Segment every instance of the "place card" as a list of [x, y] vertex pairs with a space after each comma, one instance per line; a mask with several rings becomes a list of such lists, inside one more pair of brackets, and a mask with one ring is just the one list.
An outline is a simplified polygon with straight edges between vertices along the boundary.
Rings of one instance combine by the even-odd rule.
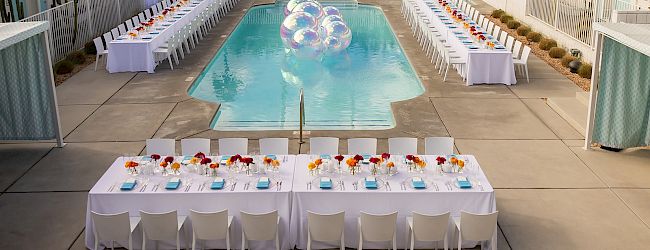
[[225, 180], [224, 179], [220, 177], [216, 177], [211, 184], [210, 188], [214, 190], [216, 190], [223, 189], [225, 184]]
[[129, 178], [121, 185], [120, 190], [126, 191], [130, 191], [131, 190], [135, 187], [137, 182], [136, 179], [132, 178]]
[[170, 190], [174, 190], [179, 188], [181, 183], [181, 182], [180, 178], [176, 177], [172, 177], [167, 183], [165, 187], [165, 189]]
[[332, 182], [331, 178], [327, 177], [321, 177], [320, 180], [320, 188], [323, 189], [331, 189], [332, 187]]

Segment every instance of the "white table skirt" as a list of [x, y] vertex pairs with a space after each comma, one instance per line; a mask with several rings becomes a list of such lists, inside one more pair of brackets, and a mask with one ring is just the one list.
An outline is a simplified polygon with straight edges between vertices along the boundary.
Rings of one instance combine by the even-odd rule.
[[[267, 190], [257, 190], [254, 185], [257, 177], [247, 177], [243, 175], [238, 175], [236, 188], [233, 192], [228, 188], [221, 190], [210, 190], [208, 185], [203, 191], [198, 191], [198, 186], [212, 178], [191, 174], [182, 174], [180, 178], [193, 178], [190, 190], [186, 193], [182, 185], [178, 190], [170, 191], [165, 190], [163, 185], [155, 192], [151, 191], [155, 183], [166, 180], [159, 173], [155, 177], [142, 175], [136, 178], [149, 178], [149, 183], [145, 192], [138, 192], [143, 183], [138, 184], [133, 191], [119, 191], [119, 185], [129, 176], [126, 172], [123, 158], [118, 158], [89, 192], [86, 219], [86, 246], [92, 249], [94, 245], [93, 225], [90, 211], [106, 214], [119, 213], [126, 211], [132, 216], [139, 216], [139, 211], [156, 212], [166, 212], [177, 210], [180, 215], [189, 215], [190, 209], [202, 212], [213, 212], [228, 209], [229, 215], [234, 216], [231, 232], [231, 247], [239, 248], [241, 244], [241, 234], [240, 211], [255, 213], [264, 213], [277, 210], [281, 219], [279, 230], [282, 248], [287, 249], [291, 247], [289, 231], [292, 178], [294, 169], [295, 156], [287, 156], [286, 161], [282, 163], [277, 179], [282, 179], [281, 191], [274, 188]], [[191, 247], [191, 225], [188, 218], [181, 234], [181, 247], [186, 248]], [[267, 249], [274, 248], [274, 242], [254, 242], [250, 241], [251, 249]], [[140, 248], [142, 240], [141, 226], [133, 233], [133, 243], [136, 248]], [[206, 246], [210, 248], [225, 248], [225, 241], [209, 241]], [[173, 240], [166, 242], [159, 242], [160, 249], [176, 249]], [[247, 181], [251, 181], [251, 186], [248, 190], [244, 190], [244, 185]], [[116, 183], [118, 184], [113, 192], [108, 192], [109, 188]], [[225, 169], [221, 168], [219, 175], [225, 178]], [[123, 246], [128, 246], [127, 242], [118, 242]], [[148, 245], [154, 244], [151, 240]], [[284, 155], [277, 158], [283, 159]]]
[[[422, 1], [418, 1], [419, 7], [427, 12], [430, 23], [446, 38], [447, 42], [457, 54], [467, 57], [467, 76], [466, 85], [499, 83], [509, 85], [516, 84], [516, 79], [511, 51], [507, 50], [496, 50], [481, 48], [474, 50], [468, 49], [453, 33], [453, 31], [466, 31], [460, 22], [454, 24], [459, 27], [451, 30], [438, 16], [438, 14], [444, 14], [451, 20], [450, 15], [445, 11], [437, 13], [432, 10]], [[432, 3], [442, 9], [438, 2]]]
[[[109, 73], [126, 72], [140, 72], [145, 71], [153, 74], [157, 63], [154, 56], [154, 50], [162, 46], [175, 34], [185, 26], [190, 24], [205, 8], [211, 4], [215, 0], [192, 0], [189, 4], [183, 7], [173, 15], [185, 14], [168, 26], [157, 35], [145, 35], [153, 38], [148, 40], [138, 39], [130, 39], [124, 38], [121, 40], [114, 40], [108, 43], [108, 48], [107, 69]], [[196, 7], [189, 6], [196, 3]], [[166, 20], [162, 23], [168, 23]]]
[[[307, 182], [317, 177], [308, 176], [307, 163], [314, 158], [308, 155], [299, 155], [296, 162], [293, 186], [291, 233], [292, 241], [301, 249], [306, 249], [307, 237], [307, 211], [312, 211], [318, 213], [336, 213], [345, 210], [345, 238], [346, 246], [354, 248], [358, 247], [358, 231], [357, 220], [360, 211], [375, 214], [385, 214], [398, 211], [397, 228], [397, 246], [401, 248], [405, 245], [406, 229], [406, 217], [412, 216], [412, 211], [427, 214], [440, 214], [449, 211], [452, 216], [460, 216], [461, 211], [476, 213], [490, 213], [496, 211], [496, 204], [494, 191], [473, 156], [466, 155], [461, 157], [469, 160], [468, 172], [463, 175], [470, 177], [474, 181], [480, 181], [483, 188], [483, 192], [477, 187], [467, 190], [462, 190], [455, 187], [450, 191], [445, 187], [444, 182], [453, 180], [454, 176], [440, 176], [433, 171], [436, 156], [426, 156], [428, 166], [424, 176], [429, 187], [425, 190], [415, 190], [409, 187], [404, 191], [399, 184], [410, 176], [404, 167], [398, 167], [398, 174], [388, 178], [391, 189], [367, 190], [361, 186], [355, 191], [351, 183], [370, 175], [366, 165], [364, 171], [356, 176], [344, 175], [345, 189], [320, 190], [316, 180], [311, 189], [307, 189]], [[450, 223], [449, 232], [449, 246], [457, 246], [457, 240], [452, 239], [455, 226]], [[364, 248], [387, 248], [389, 243], [379, 244], [364, 242]], [[432, 243], [417, 242], [416, 246], [432, 249]], [[321, 243], [314, 243], [313, 247], [333, 247], [337, 246]], [[464, 247], [473, 247], [476, 242], [463, 242]], [[429, 181], [437, 182], [440, 191], [435, 190]], [[496, 247], [496, 232], [492, 240]], [[335, 180], [340, 177], [336, 174], [331, 174]]]

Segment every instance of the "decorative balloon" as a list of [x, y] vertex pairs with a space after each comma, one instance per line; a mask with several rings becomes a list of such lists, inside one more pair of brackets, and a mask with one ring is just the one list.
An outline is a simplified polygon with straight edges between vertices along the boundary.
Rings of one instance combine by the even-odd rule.
[[294, 55], [298, 58], [319, 60], [323, 54], [335, 54], [347, 49], [351, 42], [352, 37], [352, 33], [342, 17], [341, 11], [335, 7], [331, 6], [322, 7], [316, 0], [290, 0], [287, 4], [284, 9], [285, 18], [281, 25], [280, 32], [282, 40], [286, 48]]

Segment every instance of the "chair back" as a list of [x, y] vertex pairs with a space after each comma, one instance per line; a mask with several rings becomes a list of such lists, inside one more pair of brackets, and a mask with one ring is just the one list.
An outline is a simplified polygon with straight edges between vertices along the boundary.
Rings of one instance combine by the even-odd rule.
[[499, 42], [504, 45], [506, 45], [506, 42], [509, 36], [506, 32], [502, 30], [500, 35], [499, 38]]
[[425, 140], [425, 154], [430, 155], [449, 155], [453, 154], [454, 144], [454, 137], [426, 137]]
[[127, 30], [127, 33], [129, 30], [133, 30], [134, 28], [134, 26], [131, 20], [129, 20], [125, 21], [125, 22]]
[[508, 37], [506, 40], [506, 45], [505, 43], [506, 48], [510, 51], [512, 51], [515, 38], [514, 40], [514, 37], [510, 36], [509, 36]]
[[273, 154], [280, 155], [287, 155], [288, 153], [288, 145], [289, 141], [288, 138], [263, 138], [258, 140], [260, 141], [259, 142], [260, 154], [265, 155]]
[[339, 138], [329, 137], [315, 137], [310, 139], [310, 154], [315, 155], [323, 155], [325, 154], [330, 155], [334, 155], [339, 153], [338, 149], [339, 147]]
[[123, 23], [119, 25], [118, 26], [118, 30], [120, 35], [123, 35], [127, 33], [126, 27], [124, 23]]
[[225, 239], [228, 229], [228, 209], [217, 212], [209, 213], [204, 213], [190, 210], [190, 217], [194, 234], [198, 239], [207, 240], [214, 240]]
[[168, 240], [175, 239], [178, 231], [178, 222], [177, 211], [173, 211], [165, 213], [149, 213], [142, 211], [140, 211], [142, 227], [146, 236], [146, 239], [153, 240]]
[[461, 235], [463, 240], [475, 241], [479, 241], [490, 240], [494, 235], [497, 224], [498, 211], [493, 213], [487, 214], [474, 214], [462, 211], [461, 210], [460, 225], [460, 229]]
[[147, 18], [146, 20], [144, 13], [142, 13], [142, 12], [138, 14], [139, 20], [142, 22], [146, 22]]
[[348, 144], [348, 154], [352, 155], [359, 154], [363, 155], [364, 154], [369, 154], [374, 155], [376, 154], [377, 144], [377, 139], [375, 138], [352, 138], [347, 140]]
[[426, 215], [413, 212], [413, 232], [416, 240], [423, 241], [439, 241], [443, 240], [447, 236], [447, 232], [449, 225], [450, 213], [448, 212], [443, 214], [435, 215]]
[[[488, 25], [490, 22], [488, 18], [484, 18], [481, 23], [481, 25], [480, 23], [481, 27], [486, 28], [488, 27]], [[486, 31], [487, 33], [487, 30]]]
[[143, 11], [147, 20], [148, 20], [152, 17], [151, 14], [150, 10], [148, 9], [146, 9]]
[[108, 48], [108, 44], [113, 40], [112, 35], [110, 32], [106, 32], [108, 33], [103, 34], [103, 36], [106, 46], [106, 48]]
[[307, 216], [308, 220], [308, 232], [313, 240], [323, 242], [332, 242], [339, 241], [344, 232], [345, 222], [344, 224], [345, 215], [344, 211], [338, 213], [332, 214], [320, 214], [309, 211]]
[[118, 28], [113, 28], [112, 30], [111, 28], [111, 33], [114, 39], [117, 39], [120, 35]]
[[134, 25], [134, 27], [138, 27], [140, 25], [140, 21], [138, 17], [139, 16], [133, 16], [135, 17], [131, 17], [133, 18], [131, 19]]
[[390, 214], [381, 215], [377, 215], [369, 214], [364, 212], [360, 212], [360, 219], [362, 230], [363, 239], [367, 241], [392, 241], [396, 229], [397, 211]]
[[489, 19], [487, 19], [488, 21], [487, 30], [486, 28], [486, 33], [491, 34], [492, 34], [493, 29], [495, 25], [494, 24], [493, 22], [489, 21]]
[[278, 228], [278, 212], [274, 211], [264, 214], [253, 214], [247, 213], [242, 211], [240, 216], [241, 220], [242, 228], [246, 237], [246, 239], [251, 240], [259, 241], [270, 240], [274, 239]]
[[181, 147], [182, 155], [186, 156], [190, 156], [194, 155], [199, 152], [201, 152], [207, 155], [211, 154], [210, 153], [210, 139], [202, 138], [190, 138], [188, 139], [182, 139], [181, 142]]
[[477, 20], [477, 25], [481, 25], [483, 27], [482, 25], [485, 18], [485, 16], [481, 14], [479, 14]]
[[219, 155], [235, 155], [237, 154], [244, 155], [248, 154], [248, 138], [222, 138], [218, 140], [219, 148]]
[[389, 149], [389, 153], [391, 154], [400, 155], [417, 154], [417, 138], [398, 137], [400, 138], [390, 138], [388, 139]]
[[91, 211], [92, 215], [92, 219], [94, 227], [93, 229], [93, 233], [96, 239], [116, 241], [124, 241], [128, 240], [131, 233], [129, 216], [128, 212], [119, 213], [117, 214], [101, 214]]
[[148, 155], [157, 154], [161, 155], [162, 156], [174, 156], [176, 155], [175, 150], [175, 140], [173, 139], [162, 139], [159, 138], [155, 139], [147, 139], [146, 142], [146, 150]]
[[97, 53], [98, 55], [103, 53], [105, 50], [104, 45], [103, 45], [101, 37], [96, 37], [98, 38], [94, 38], [93, 41], [96, 48]]
[[522, 42], [521, 42], [517, 40], [514, 42], [514, 46], [512, 50], [513, 58], [518, 59], [519, 59], [521, 50]]
[[520, 60], [524, 63], [526, 63], [529, 57], [531, 50], [532, 49], [528, 46], [524, 46], [524, 48], [521, 55]]
[[501, 27], [497, 25], [494, 25], [494, 29], [491, 34], [492, 34], [495, 39], [498, 39], [501, 31]]

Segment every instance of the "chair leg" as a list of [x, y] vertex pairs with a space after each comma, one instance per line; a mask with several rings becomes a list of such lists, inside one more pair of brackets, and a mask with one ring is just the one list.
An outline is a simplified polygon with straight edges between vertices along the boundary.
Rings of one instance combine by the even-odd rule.
[[530, 83], [529, 78], [529, 76], [527, 64], [525, 64], [524, 67], [526, 75], [527, 81], [529, 83]]
[[345, 250], [345, 233], [343, 232], [341, 236], [341, 241], [340, 250]]
[[227, 250], [230, 250], [230, 237], [229, 233], [230, 229], [229, 227], [226, 233], [226, 246]]
[[179, 233], [177, 230], [176, 244], [177, 250], [180, 250], [180, 240]]
[[192, 250], [196, 250], [196, 237], [195, 233], [193, 233], [192, 238]]
[[393, 237], [392, 242], [393, 250], [397, 250], [396, 234], [396, 233], [395, 231]]
[[173, 66], [172, 59], [170, 54], [169, 53], [167, 58], [171, 69], [172, 70], [173, 70]]
[[276, 230], [276, 235], [275, 240], [276, 250], [280, 250], [279, 232], [277, 231]]
[[246, 239], [245, 234], [243, 228], [242, 229], [242, 238], [241, 249], [244, 250], [246, 249]]
[[307, 246], [307, 250], [311, 250], [311, 236], [309, 232], [308, 233]]
[[98, 64], [100, 56], [98, 53], [96, 56], [96, 60], [95, 64], [94, 71], [97, 71]]
[[96, 236], [95, 238], [94, 245], [94, 250], [98, 250], [99, 240]]
[[146, 239], [147, 241], [146, 236], [144, 230], [144, 229], [143, 227], [142, 240], [142, 250], [146, 250]]
[[459, 250], [462, 249], [462, 242], [461, 233], [459, 230], [458, 237], [458, 248]]
[[405, 242], [404, 249], [408, 249], [409, 243], [410, 227], [408, 223], [408, 221], [404, 224], [406, 225], [405, 236]]

